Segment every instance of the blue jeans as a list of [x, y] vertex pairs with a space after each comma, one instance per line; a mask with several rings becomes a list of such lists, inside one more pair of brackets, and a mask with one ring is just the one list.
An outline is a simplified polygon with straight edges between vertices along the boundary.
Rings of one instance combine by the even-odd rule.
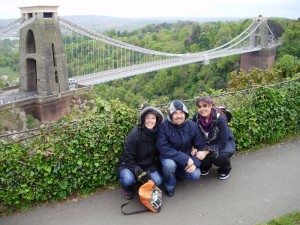
[[[133, 172], [127, 168], [125, 168], [121, 170], [119, 174], [120, 179], [120, 183], [121, 185], [125, 190], [132, 189], [133, 186], [136, 182], [136, 178]], [[155, 172], [150, 172], [150, 177], [156, 185], [157, 186], [161, 185], [162, 181], [163, 181], [162, 177], [158, 171], [153, 171]]]
[[164, 186], [166, 190], [172, 190], [175, 188], [176, 182], [176, 177], [183, 180], [185, 179], [192, 180], [199, 180], [201, 175], [200, 170], [198, 167], [193, 173], [188, 173], [183, 169], [178, 167], [176, 163], [171, 159], [160, 158], [162, 164], [162, 168], [164, 176]]

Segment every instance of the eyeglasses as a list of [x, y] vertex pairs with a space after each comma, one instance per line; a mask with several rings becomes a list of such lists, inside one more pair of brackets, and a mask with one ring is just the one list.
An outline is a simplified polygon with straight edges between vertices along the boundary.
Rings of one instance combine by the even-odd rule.
[[208, 106], [208, 104], [204, 103], [206, 104], [201, 104], [201, 102], [198, 106], [199, 110], [201, 108], [207, 108]]

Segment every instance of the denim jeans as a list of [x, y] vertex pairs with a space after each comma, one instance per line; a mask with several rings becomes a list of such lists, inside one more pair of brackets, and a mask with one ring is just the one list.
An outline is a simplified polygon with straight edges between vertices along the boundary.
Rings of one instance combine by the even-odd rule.
[[171, 159], [160, 158], [162, 164], [162, 168], [164, 176], [164, 186], [166, 190], [172, 190], [175, 188], [176, 182], [176, 177], [183, 180], [185, 179], [192, 180], [199, 180], [201, 175], [200, 170], [198, 167], [193, 173], [188, 173], [183, 169], [178, 167], [176, 163]]
[[[125, 190], [132, 189], [133, 186], [136, 182], [136, 178], [133, 172], [127, 168], [125, 168], [121, 170], [119, 174], [120, 179], [120, 183], [121, 185]], [[155, 172], [150, 172], [150, 177], [156, 185], [157, 186], [161, 185], [162, 181], [163, 181], [162, 177], [158, 171], [153, 171]]]

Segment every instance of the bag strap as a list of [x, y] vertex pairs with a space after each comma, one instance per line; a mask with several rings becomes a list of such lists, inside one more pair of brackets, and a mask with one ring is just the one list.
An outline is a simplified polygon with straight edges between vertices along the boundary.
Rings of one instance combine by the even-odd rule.
[[129, 204], [131, 202], [126, 203], [121, 205], [121, 212], [125, 215], [132, 215], [142, 213], [150, 211], [148, 210], [150, 209], [136, 210], [138, 211], [129, 212], [125, 212], [123, 211], [123, 207]]

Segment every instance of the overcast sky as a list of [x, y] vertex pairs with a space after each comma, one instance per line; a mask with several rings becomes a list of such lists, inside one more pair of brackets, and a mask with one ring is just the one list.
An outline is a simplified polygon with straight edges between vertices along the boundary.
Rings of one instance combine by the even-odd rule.
[[50, 0], [0, 0], [0, 19], [20, 18], [20, 11], [18, 7], [26, 6], [47, 5], [55, 5], [59, 6], [58, 11], [58, 16], [75, 15], [94, 15], [113, 16], [129, 18], [150, 17], [227, 17], [250, 18], [260, 15], [267, 17], [283, 17], [292, 19], [296, 19], [300, 17], [300, 0]]

